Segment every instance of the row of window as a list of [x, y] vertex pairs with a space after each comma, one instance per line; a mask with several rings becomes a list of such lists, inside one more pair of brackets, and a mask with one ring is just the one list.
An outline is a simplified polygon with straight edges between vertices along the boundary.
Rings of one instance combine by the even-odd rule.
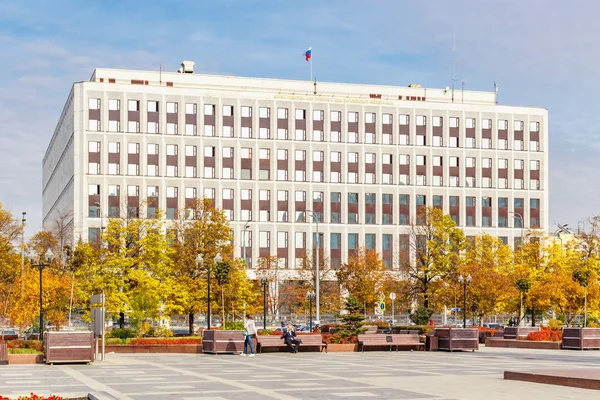
[[[399, 134], [397, 143], [394, 143], [392, 134], [383, 133], [380, 144], [389, 145], [397, 144], [402, 145], [430, 146], [434, 147], [494, 149], [492, 138], [482, 138], [478, 146], [477, 138], [469, 137], [465, 138], [462, 144], [460, 137], [449, 137], [445, 145], [443, 136], [433, 136], [429, 144], [426, 135], [417, 135], [412, 143], [409, 134]], [[366, 132], [362, 141], [358, 132], [348, 132], [345, 142], [340, 131], [331, 131], [328, 142], [334, 143], [369, 144], [377, 144], [377, 134]], [[525, 151], [525, 140], [517, 139], [513, 140], [513, 146], [509, 148], [509, 139], [498, 139], [496, 150], [504, 150]], [[312, 130], [312, 142], [325, 142], [325, 135], [323, 130]], [[307, 141], [307, 131], [303, 129], [296, 129], [293, 139], [297, 141]], [[251, 127], [241, 127], [240, 138], [250, 139], [254, 138], [253, 131]], [[270, 128], [259, 128], [258, 139], [273, 139]], [[290, 140], [288, 129], [279, 128], [275, 138], [279, 140]], [[215, 127], [207, 124], [204, 128], [203, 137], [216, 137]], [[228, 138], [234, 138], [233, 127], [224, 125], [221, 137]], [[197, 136], [197, 127], [193, 124], [186, 124], [185, 135]], [[527, 150], [532, 151], [540, 151], [540, 140], [530, 140]], [[167, 123], [167, 135], [178, 135], [177, 124]], [[133, 121], [128, 128], [128, 133], [140, 133], [139, 122]], [[112, 121], [107, 132], [121, 132], [119, 121]], [[149, 122], [147, 133], [158, 133], [158, 122]], [[89, 131], [101, 131], [98, 121], [93, 121], [88, 128]]]
[[[380, 234], [381, 246], [378, 246], [378, 234], [365, 234], [362, 242], [360, 233], [349, 233], [345, 234], [333, 232], [328, 235], [321, 234], [312, 233], [312, 248], [315, 248], [318, 242], [333, 267], [340, 267], [342, 260], [342, 250], [346, 250], [350, 253], [357, 250], [362, 246], [370, 250], [381, 251], [383, 261], [387, 269], [391, 269], [396, 258], [410, 259], [411, 248], [409, 234], [400, 234], [395, 241], [393, 234]], [[258, 231], [258, 248], [266, 250], [269, 254], [272, 248], [279, 250], [290, 251], [290, 244], [296, 250], [308, 249], [307, 232], [298, 232], [292, 233], [284, 231]], [[241, 246], [246, 249], [244, 251], [249, 267], [253, 267], [254, 256], [253, 251], [255, 241], [252, 230], [247, 230], [242, 237]], [[93, 242], [100, 238], [100, 228], [88, 228], [88, 241]], [[279, 268], [290, 268], [287, 256], [278, 256]], [[290, 257], [296, 268], [301, 268], [304, 257]], [[422, 246], [426, 241], [424, 237], [417, 237], [417, 246]], [[508, 236], [498, 236], [504, 244], [508, 244]], [[514, 245], [518, 247], [521, 238], [514, 238]], [[343, 236], [346, 240], [346, 247], [344, 249]], [[473, 240], [474, 236], [468, 236], [467, 240]], [[399, 252], [394, 254], [396, 247]]]
[[[368, 152], [364, 153], [354, 152], [347, 152], [345, 161], [343, 157], [343, 153], [339, 151], [329, 151], [330, 163], [359, 163], [362, 155], [365, 164], [376, 164], [377, 154]], [[212, 158], [217, 156], [216, 146], [205, 145], [203, 153], [204, 157]], [[121, 142], [108, 142], [108, 154], [120, 154]], [[101, 142], [88, 141], [88, 153], [101, 153]], [[325, 162], [325, 152], [318, 150], [312, 150], [312, 162]], [[271, 148], [260, 148], [258, 152], [259, 160], [271, 160]], [[140, 143], [128, 142], [127, 147], [127, 154], [140, 154]], [[294, 161], [305, 161], [310, 151], [302, 150], [294, 150]], [[179, 144], [167, 144], [165, 154], [171, 156], [178, 156]], [[234, 158], [235, 147], [221, 147], [222, 158]], [[240, 152], [240, 159], [253, 159], [253, 149], [241, 147]], [[147, 147], [146, 155], [159, 155], [159, 144], [149, 143]], [[278, 161], [288, 160], [290, 149], [276, 149]], [[184, 145], [185, 156], [197, 156], [197, 145]], [[460, 156], [447, 156], [448, 166], [453, 167], [460, 167]], [[394, 154], [385, 153], [381, 155], [383, 165], [393, 165]], [[430, 157], [432, 166], [443, 166], [444, 156], [434, 155]], [[398, 165], [410, 165], [410, 155], [404, 154], [398, 154]], [[481, 157], [482, 168], [492, 168], [493, 159], [489, 157]], [[465, 157], [465, 167], [472, 168], [476, 167], [476, 157]], [[415, 155], [416, 165], [427, 165], [427, 155]], [[498, 157], [498, 169], [508, 169], [508, 159]], [[514, 159], [514, 169], [524, 169], [524, 159]], [[540, 170], [540, 160], [531, 160], [529, 164], [531, 170]]]
[[[147, 113], [159, 113], [159, 101], [149, 100], [147, 104]], [[119, 111], [121, 107], [121, 101], [117, 99], [108, 99], [108, 107], [109, 111]], [[166, 102], [166, 114], [178, 114], [178, 102]], [[197, 115], [197, 103], [185, 103], [185, 115]], [[127, 111], [140, 111], [140, 100], [127, 100]], [[376, 113], [370, 112], [364, 112], [364, 120], [366, 124], [376, 124], [377, 117]], [[222, 109], [222, 117], [234, 117], [234, 105], [224, 105]], [[101, 110], [101, 100], [96, 98], [89, 98], [89, 110]], [[216, 116], [216, 106], [212, 104], [204, 104], [204, 115], [211, 116]], [[359, 123], [359, 113], [354, 111], [348, 111], [347, 116], [347, 123]], [[240, 106], [240, 116], [244, 118], [252, 117], [252, 106]], [[259, 107], [259, 118], [264, 119], [270, 118], [271, 107]], [[295, 109], [295, 120], [307, 120], [307, 109]], [[324, 121], [324, 110], [312, 110], [312, 121]], [[405, 126], [410, 124], [410, 116], [406, 114], [398, 114], [398, 125]], [[387, 125], [393, 124], [393, 115], [388, 112], [381, 115], [382, 124]], [[330, 111], [330, 122], [341, 122], [342, 111]], [[415, 120], [416, 126], [427, 126], [427, 117], [423, 115], [416, 115]], [[288, 108], [277, 108], [277, 119], [288, 119]], [[465, 129], [476, 129], [476, 118], [465, 118]], [[508, 119], [497, 119], [497, 130], [508, 130]], [[513, 120], [513, 131], [524, 131], [525, 121]], [[443, 117], [435, 115], [432, 119], [432, 127], [443, 127]], [[459, 117], [449, 117], [449, 128], [459, 128]], [[492, 129], [492, 119], [481, 119], [481, 129]], [[529, 121], [529, 132], [539, 132], [539, 122]]]
[[[394, 194], [381, 194], [380, 205], [392, 206], [384, 209], [376, 206], [378, 202], [376, 193], [366, 193], [364, 199], [364, 215], [359, 210], [359, 193], [347, 193], [345, 218], [342, 218], [342, 192], [331, 192], [329, 204], [329, 223], [400, 225], [410, 225], [410, 195], [400, 194], [398, 200], [399, 207], [397, 212], [393, 212]], [[276, 219], [272, 219], [271, 208], [258, 210], [258, 222], [307, 222], [306, 212], [307, 191], [294, 191], [295, 208], [293, 221], [289, 217], [289, 190], [277, 190]], [[159, 201], [150, 201], [159, 198], [159, 186], [148, 186], [146, 191], [148, 202], [146, 217], [153, 218]], [[464, 226], [476, 226], [475, 210], [477, 197], [466, 195], [464, 207], [467, 215]], [[497, 204], [498, 216], [498, 227], [508, 227], [507, 213], [508, 207], [508, 198], [500, 197]], [[460, 196], [449, 196], [447, 201], [451, 217], [460, 226]], [[322, 209], [325, 201], [325, 193], [320, 191], [312, 191], [312, 208]], [[252, 206], [241, 206], [239, 221], [254, 220]], [[88, 217], [101, 217], [101, 202], [90, 202]], [[271, 201], [271, 190], [262, 189], [257, 191], [259, 202]], [[197, 187], [185, 187], [185, 199], [196, 199], [198, 196]], [[89, 185], [88, 195], [92, 198], [100, 198], [100, 185]], [[120, 197], [120, 185], [108, 185], [108, 197]], [[166, 199], [178, 199], [178, 187], [166, 187]], [[239, 196], [242, 201], [252, 201], [253, 189], [242, 189]], [[112, 218], [121, 217], [120, 206], [111, 206], [105, 214]], [[129, 184], [126, 196], [139, 198], [139, 186]], [[444, 196], [433, 195], [431, 205], [440, 208], [444, 208]], [[139, 206], [129, 204], [128, 217], [141, 217]], [[177, 219], [177, 206], [166, 207], [166, 219]], [[426, 195], [415, 195], [415, 207], [428, 205]], [[215, 201], [215, 188], [203, 188], [203, 197]], [[222, 189], [222, 200], [234, 200], [234, 189]], [[481, 197], [481, 209], [492, 209], [492, 197]], [[231, 222], [235, 219], [233, 202], [223, 210]], [[481, 227], [492, 227], [491, 215], [483, 215], [481, 221]], [[530, 210], [540, 210], [540, 199], [530, 199]], [[514, 210], [523, 210], [523, 198], [514, 198]], [[316, 210], [313, 217], [320, 222], [325, 222], [325, 212]], [[535, 216], [531, 216], [530, 227], [535, 228], [539, 227], [539, 219]], [[186, 218], [193, 218], [193, 210], [186, 210]], [[521, 227], [520, 220], [514, 227]]]
[[[294, 170], [293, 182], [369, 184], [380, 184], [385, 185], [451, 187], [512, 189], [521, 190], [527, 189], [532, 190], [542, 190], [540, 179], [533, 179], [515, 178], [511, 180], [507, 178], [502, 178], [480, 177], [479, 187], [476, 176], [467, 176], [462, 179], [458, 176], [450, 175], [447, 179], [441, 175], [428, 176], [424, 174], [416, 174], [412, 176], [408, 174], [401, 174], [382, 173], [379, 181], [375, 173], [365, 173], [362, 182], [358, 172], [348, 172], [344, 183], [341, 172], [330, 172], [328, 181], [323, 171], [312, 171], [312, 175], [305, 170]], [[142, 175], [139, 164], [127, 164], [127, 176], [199, 178], [197, 166], [184, 166], [182, 174], [178, 165], [166, 165], [164, 175], [160, 175], [160, 167], [156, 164], [146, 164], [146, 173]], [[223, 167], [220, 179], [255, 180], [251, 169], [242, 168], [237, 178], [234, 168]], [[217, 179], [217, 169], [213, 167], [204, 167], [201, 178], [210, 179]], [[276, 181], [287, 182], [291, 181], [289, 170], [277, 170]], [[93, 175], [102, 175], [101, 164], [92, 162], [88, 166], [88, 174]], [[119, 163], [108, 163], [108, 174], [117, 176], [122, 174]], [[265, 181], [272, 180], [270, 170], [259, 169], [258, 180]]]
[[[395, 183], [394, 174], [391, 170], [382, 171], [379, 183], [375, 172], [365, 172], [362, 182], [356, 165], [356, 171], [347, 171], [346, 183], [388, 184], [411, 185], [411, 177], [406, 171], [400, 171]], [[462, 183], [457, 171], [452, 173], [445, 184], [443, 174], [434, 173], [429, 182], [425, 171], [417, 171], [412, 183], [417, 186], [430, 186], [476, 187], [476, 176], [467, 176]], [[236, 169], [233, 165], [234, 147], [222, 147], [222, 159], [232, 159], [228, 166], [222, 168], [220, 179], [236, 179], [249, 180], [256, 179], [251, 166], [242, 167], [236, 177]], [[324, 166], [312, 168], [312, 175], [307, 175], [307, 165], [295, 167], [294, 180], [298, 182], [326, 182]], [[164, 176], [194, 178], [198, 177], [197, 167], [186, 162], [184, 174], [180, 175], [178, 161], [168, 160]], [[329, 154], [331, 164], [340, 163], [339, 171], [330, 171], [328, 183], [343, 183], [341, 169], [342, 153], [334, 150]], [[136, 176], [143, 175], [139, 160], [129, 161], [127, 167], [127, 175]], [[158, 161], [147, 163], [145, 176], [156, 177], [160, 176]], [[89, 162], [88, 173], [92, 175], [103, 174], [99, 157], [95, 157], [96, 161]], [[258, 170], [258, 180], [273, 180], [270, 166], [264, 166]], [[121, 163], [108, 161], [108, 175], [121, 175]], [[204, 166], [202, 178], [217, 179], [216, 166]], [[281, 181], [290, 181], [288, 169], [278, 166], [276, 180]], [[348, 152], [345, 162], [349, 164], [358, 164], [360, 155], [356, 152]], [[204, 146], [204, 158], [215, 158], [217, 149], [213, 146]], [[375, 166], [377, 157], [375, 153], [364, 153], [364, 163]], [[108, 142], [109, 154], [120, 154], [120, 142]], [[185, 145], [185, 157], [197, 157], [197, 146]], [[444, 156], [431, 156], [432, 167], [444, 167]], [[100, 142], [89, 142], [88, 149], [90, 154], [100, 154]], [[178, 156], [178, 145], [169, 144], [166, 147], [166, 156]], [[128, 154], [139, 155], [140, 147], [139, 143], [128, 143]], [[241, 159], [252, 160], [252, 148], [240, 148]], [[288, 149], [277, 149], [277, 161], [288, 161]], [[312, 162], [324, 162], [324, 151], [312, 151]], [[478, 160], [474, 157], [464, 157], [465, 168], [475, 168]], [[259, 149], [259, 160], [270, 160], [271, 149]], [[399, 166], [410, 166], [410, 155], [398, 155]], [[427, 155], [418, 155], [414, 158], [417, 166], [427, 166]], [[461, 158], [454, 156], [447, 157], [449, 167], [459, 167]], [[492, 188], [494, 183], [491, 177], [481, 177], [481, 187]], [[159, 146], [155, 144], [148, 144], [147, 155], [159, 155]], [[514, 178], [512, 187], [516, 189], [524, 189], [525, 180], [521, 178]], [[295, 161], [306, 161], [306, 150], [295, 150]], [[382, 154], [382, 166], [393, 164], [393, 154]], [[540, 160], [529, 160], [529, 171], [540, 171]], [[535, 177], [529, 180], [529, 189], [536, 190], [540, 189], [540, 180]], [[481, 161], [482, 169], [492, 169], [492, 158], [483, 157]], [[497, 163], [499, 170], [508, 170], [508, 159], [500, 158]], [[502, 177], [497, 180], [497, 188], [508, 188], [509, 179]], [[525, 161], [521, 159], [513, 160], [515, 170], [524, 170]]]

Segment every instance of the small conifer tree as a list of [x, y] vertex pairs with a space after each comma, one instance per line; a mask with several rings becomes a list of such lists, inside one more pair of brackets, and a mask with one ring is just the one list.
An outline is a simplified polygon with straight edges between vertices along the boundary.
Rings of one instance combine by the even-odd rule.
[[354, 296], [350, 296], [347, 300], [345, 306], [347, 313], [343, 315], [341, 315], [342, 323], [341, 329], [334, 335], [346, 341], [357, 335], [366, 331], [366, 328], [362, 328], [364, 321], [362, 310], [363, 306]]

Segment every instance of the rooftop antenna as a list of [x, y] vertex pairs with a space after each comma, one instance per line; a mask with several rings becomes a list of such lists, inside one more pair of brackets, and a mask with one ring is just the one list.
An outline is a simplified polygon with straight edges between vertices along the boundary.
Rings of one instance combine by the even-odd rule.
[[498, 87], [496, 81], [494, 81], [494, 94], [495, 104], [498, 104], [498, 98], [497, 100], [498, 94]]
[[160, 64], [159, 67], [159, 86], [162, 86], [162, 64]]
[[455, 79], [455, 26], [453, 26], [453, 36], [452, 57], [452, 86], [451, 99], [452, 103], [454, 103], [454, 99]]
[[466, 83], [466, 78], [463, 78], [462, 83], [461, 81], [462, 96], [461, 103], [464, 103], [464, 90]]

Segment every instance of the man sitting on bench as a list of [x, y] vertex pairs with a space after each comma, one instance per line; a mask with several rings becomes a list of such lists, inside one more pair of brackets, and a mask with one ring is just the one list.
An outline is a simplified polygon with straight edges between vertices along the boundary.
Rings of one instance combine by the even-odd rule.
[[288, 325], [286, 330], [283, 335], [284, 342], [288, 347], [289, 351], [294, 354], [298, 352], [299, 345], [303, 342], [299, 339], [296, 339], [296, 333], [294, 328], [292, 324]]

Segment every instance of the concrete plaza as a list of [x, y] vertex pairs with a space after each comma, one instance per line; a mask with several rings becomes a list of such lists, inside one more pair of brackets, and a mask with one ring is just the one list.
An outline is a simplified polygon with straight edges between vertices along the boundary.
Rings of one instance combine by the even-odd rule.
[[484, 347], [477, 352], [422, 352], [302, 353], [295, 355], [284, 353], [261, 354], [253, 358], [234, 355], [140, 354], [123, 355], [109, 354], [106, 360], [87, 365], [28, 365], [0, 366], [0, 394], [14, 398], [32, 392], [77, 397], [92, 393], [99, 399], [182, 399], [189, 400], [246, 399], [345, 399], [349, 398], [410, 399], [525, 399], [584, 399], [597, 397], [600, 393], [592, 390], [505, 380], [502, 373], [506, 370], [596, 368], [600, 359], [600, 352], [586, 351], [519, 350]]

